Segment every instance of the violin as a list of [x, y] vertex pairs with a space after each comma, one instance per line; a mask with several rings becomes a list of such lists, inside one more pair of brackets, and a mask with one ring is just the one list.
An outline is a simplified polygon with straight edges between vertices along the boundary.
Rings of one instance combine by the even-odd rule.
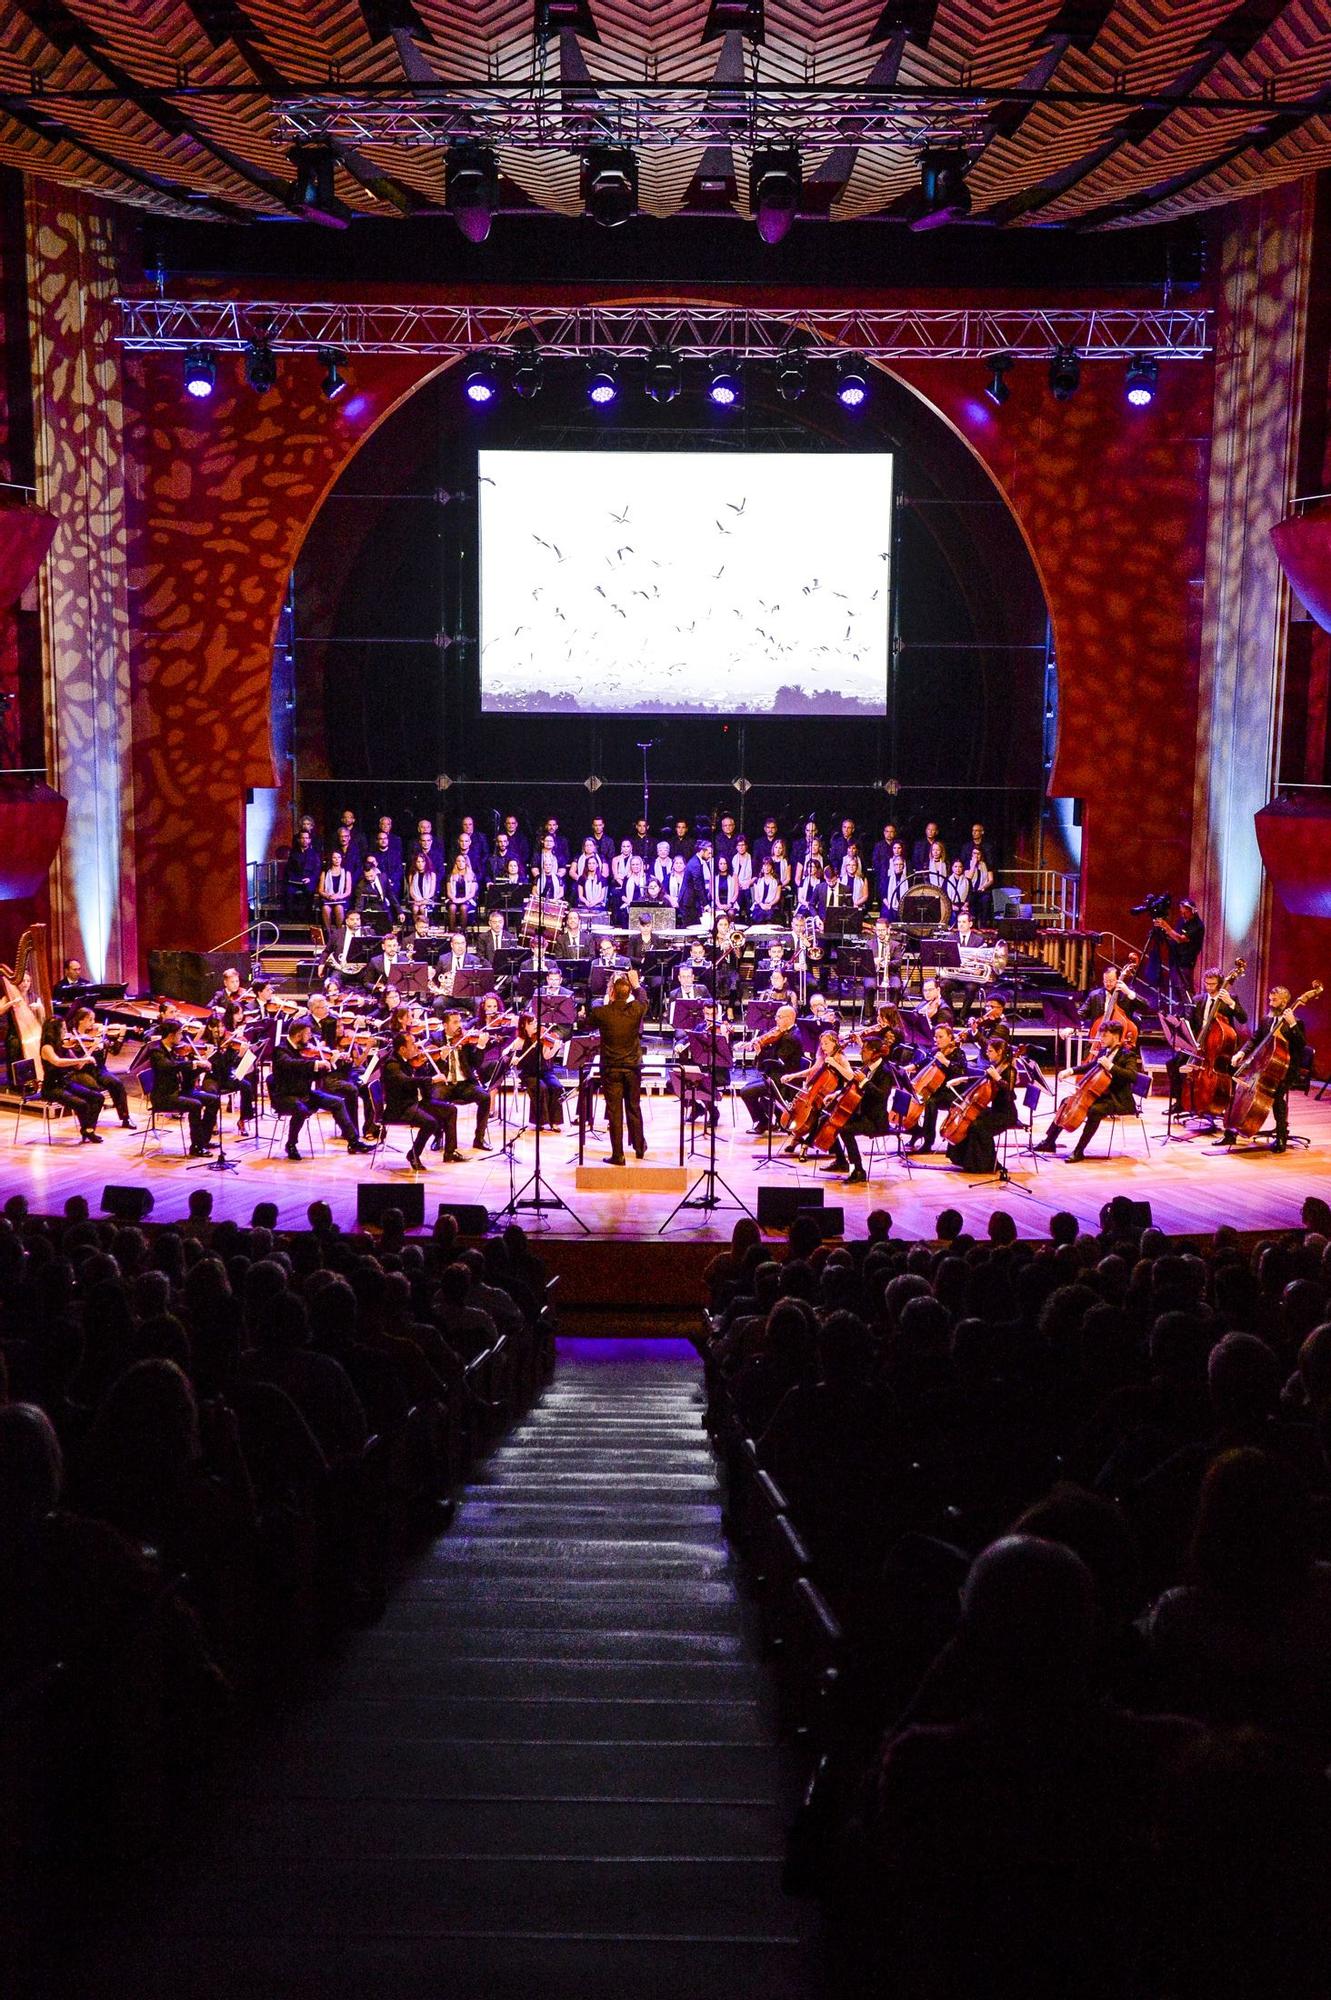
[[1261, 1129], [1272, 1108], [1274, 1098], [1288, 1075], [1290, 1055], [1285, 1016], [1291, 1015], [1320, 996], [1324, 989], [1320, 982], [1316, 982], [1284, 1009], [1261, 1042], [1248, 1050], [1234, 1071], [1234, 1088], [1225, 1121], [1226, 1131], [1239, 1136], [1255, 1136]]
[[[1205, 1116], [1228, 1106], [1234, 1087], [1232, 1064], [1238, 1045], [1238, 1032], [1230, 1010], [1216, 1005], [1204, 1035], [1197, 1059], [1186, 1066], [1181, 1079], [1180, 1107], [1188, 1116]], [[1228, 991], [1234, 981], [1246, 972], [1248, 962], [1241, 956], [1221, 982], [1217, 996]]]

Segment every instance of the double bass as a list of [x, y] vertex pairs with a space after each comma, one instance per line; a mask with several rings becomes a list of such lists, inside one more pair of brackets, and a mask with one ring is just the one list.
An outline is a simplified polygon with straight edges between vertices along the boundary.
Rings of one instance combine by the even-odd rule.
[[1290, 1054], [1287, 1033], [1283, 1026], [1283, 1013], [1292, 1014], [1319, 997], [1324, 989], [1320, 981], [1316, 983], [1289, 1003], [1262, 1041], [1248, 1050], [1235, 1070], [1233, 1093], [1226, 1112], [1225, 1130], [1236, 1136], [1256, 1136], [1271, 1111], [1275, 1096], [1288, 1076]]
[[[1227, 1106], [1233, 1093], [1232, 1063], [1238, 1044], [1238, 1032], [1230, 1011], [1216, 1006], [1204, 1034], [1197, 1058], [1186, 1067], [1181, 1078], [1180, 1107], [1187, 1116], [1207, 1116]], [[1227, 992], [1235, 980], [1243, 976], [1247, 968], [1247, 960], [1241, 957], [1236, 959], [1233, 969], [1222, 979], [1219, 992]]]
[[[1104, 1030], [1110, 1022], [1116, 1022], [1123, 1028], [1122, 1045], [1129, 1049], [1135, 1049], [1138, 1043], [1140, 1031], [1137, 1023], [1123, 1006], [1119, 1004], [1115, 996], [1110, 996], [1111, 1004], [1097, 1023], [1091, 1037], [1090, 1048], [1092, 1056], [1099, 1056], [1105, 1047]], [[1142, 962], [1142, 954], [1134, 952], [1127, 957], [1120, 975], [1120, 980], [1136, 970]]]

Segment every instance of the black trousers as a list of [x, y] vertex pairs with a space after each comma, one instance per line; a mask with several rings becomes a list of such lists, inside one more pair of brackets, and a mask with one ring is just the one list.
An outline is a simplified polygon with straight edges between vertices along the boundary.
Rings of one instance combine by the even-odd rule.
[[848, 1163], [853, 1172], [859, 1173], [864, 1170], [858, 1142], [860, 1137], [873, 1138], [885, 1136], [888, 1129], [885, 1123], [879, 1120], [862, 1120], [853, 1116], [841, 1130], [831, 1156], [840, 1163]]
[[413, 1132], [412, 1152], [418, 1154], [428, 1144], [437, 1143], [449, 1154], [457, 1151], [457, 1109], [451, 1102], [434, 1102], [427, 1106], [418, 1104], [411, 1107], [397, 1120], [391, 1121], [409, 1127]]
[[556, 1129], [562, 1124], [563, 1094], [558, 1082], [543, 1078], [539, 1083], [524, 1085], [529, 1107], [529, 1114], [533, 1125], [540, 1123], [549, 1128]]
[[188, 1113], [191, 1145], [198, 1146], [207, 1144], [212, 1137], [219, 1111], [219, 1099], [213, 1092], [197, 1089], [188, 1093], [183, 1093], [169, 1101], [153, 1105], [155, 1110], [170, 1115], [183, 1111]]
[[240, 1123], [248, 1123], [256, 1117], [257, 1091], [253, 1071], [242, 1078], [238, 1079], [224, 1071], [219, 1073], [215, 1069], [212, 1073], [214, 1087], [220, 1096], [234, 1091], [238, 1100]]
[[476, 1104], [476, 1119], [473, 1143], [478, 1146], [485, 1140], [490, 1110], [490, 1095], [478, 1082], [471, 1081], [457, 1084], [449, 1087], [446, 1094], [435, 1100], [436, 1105], [444, 1103], [454, 1107], [469, 1103]]
[[336, 1099], [341, 1103], [352, 1132], [356, 1134], [360, 1102], [360, 1093], [355, 1083], [346, 1077], [331, 1076], [325, 1078], [320, 1087], [321, 1092]]
[[629, 1141], [635, 1152], [640, 1155], [647, 1150], [641, 1108], [641, 1074], [638, 1068], [602, 1069], [602, 1091], [605, 1103], [612, 1158], [618, 1162], [624, 1159], [624, 1131], [626, 1119]]
[[95, 1071], [96, 1086], [112, 1103], [118, 1117], [122, 1123], [127, 1123], [129, 1118], [126, 1088], [120, 1077], [113, 1073], [102, 1063]]
[[94, 1131], [105, 1100], [102, 1091], [88, 1081], [69, 1076], [57, 1083], [48, 1085], [43, 1094], [45, 1101], [61, 1105], [75, 1116], [82, 1132]]
[[309, 1091], [304, 1097], [290, 1101], [290, 1122], [287, 1140], [288, 1147], [295, 1147], [307, 1119], [319, 1112], [326, 1112], [332, 1117], [342, 1138], [350, 1143], [355, 1143], [357, 1138], [355, 1125], [341, 1096], [326, 1088], [322, 1087]]

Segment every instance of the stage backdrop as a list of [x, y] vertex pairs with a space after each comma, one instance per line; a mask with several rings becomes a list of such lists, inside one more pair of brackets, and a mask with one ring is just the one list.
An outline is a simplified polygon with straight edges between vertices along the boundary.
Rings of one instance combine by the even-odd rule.
[[[208, 948], [242, 927], [245, 789], [273, 783], [268, 699], [272, 644], [287, 574], [326, 490], [372, 429], [433, 369], [426, 360], [358, 357], [351, 391], [331, 405], [320, 396], [314, 359], [284, 365], [278, 389], [258, 398], [244, 384], [237, 362], [224, 360], [209, 402], [191, 405], [181, 392], [179, 356], [130, 357], [125, 368], [130, 650], [133, 703], [134, 859], [141, 959], [155, 947]], [[1164, 371], [1162, 392], [1146, 413], [1127, 409], [1118, 367], [1086, 367], [1078, 398], [1054, 405], [1039, 365], [1014, 370], [1012, 399], [1001, 412], [986, 403], [974, 364], [940, 364], [900, 371], [984, 459], [1012, 508], [1044, 581], [1058, 648], [1062, 723], [1054, 791], [1085, 799], [1089, 921], [1131, 935], [1127, 906], [1148, 888], [1182, 886], [1186, 875], [1197, 694], [1196, 663], [1210, 368], [1195, 364]], [[809, 311], [856, 301], [822, 298]]]

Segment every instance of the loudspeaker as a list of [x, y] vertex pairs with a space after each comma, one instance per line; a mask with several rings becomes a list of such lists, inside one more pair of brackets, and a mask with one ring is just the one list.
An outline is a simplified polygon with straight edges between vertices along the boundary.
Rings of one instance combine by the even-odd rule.
[[807, 1211], [820, 1231], [820, 1240], [825, 1241], [842, 1236], [844, 1232], [844, 1211], [842, 1207], [820, 1206]]
[[439, 1205], [440, 1213], [452, 1214], [460, 1232], [463, 1236], [484, 1237], [490, 1229], [491, 1217], [484, 1205], [472, 1203], [455, 1203], [444, 1200]]
[[154, 1207], [154, 1195], [149, 1189], [126, 1185], [108, 1184], [104, 1187], [101, 1199], [101, 1211], [125, 1223], [138, 1223], [147, 1217]]
[[1148, 1200], [1134, 1201], [1129, 1200], [1129, 1221], [1132, 1228], [1144, 1230], [1153, 1226], [1153, 1221], [1151, 1204]]
[[796, 1213], [803, 1209], [823, 1208], [824, 1190], [819, 1186], [803, 1189], [782, 1184], [757, 1187], [757, 1220], [761, 1228], [778, 1229], [788, 1228]]
[[420, 1228], [424, 1222], [424, 1183], [414, 1181], [400, 1187], [377, 1183], [359, 1183], [357, 1187], [357, 1221], [359, 1225], [381, 1226], [385, 1210], [399, 1209], [407, 1229]]

